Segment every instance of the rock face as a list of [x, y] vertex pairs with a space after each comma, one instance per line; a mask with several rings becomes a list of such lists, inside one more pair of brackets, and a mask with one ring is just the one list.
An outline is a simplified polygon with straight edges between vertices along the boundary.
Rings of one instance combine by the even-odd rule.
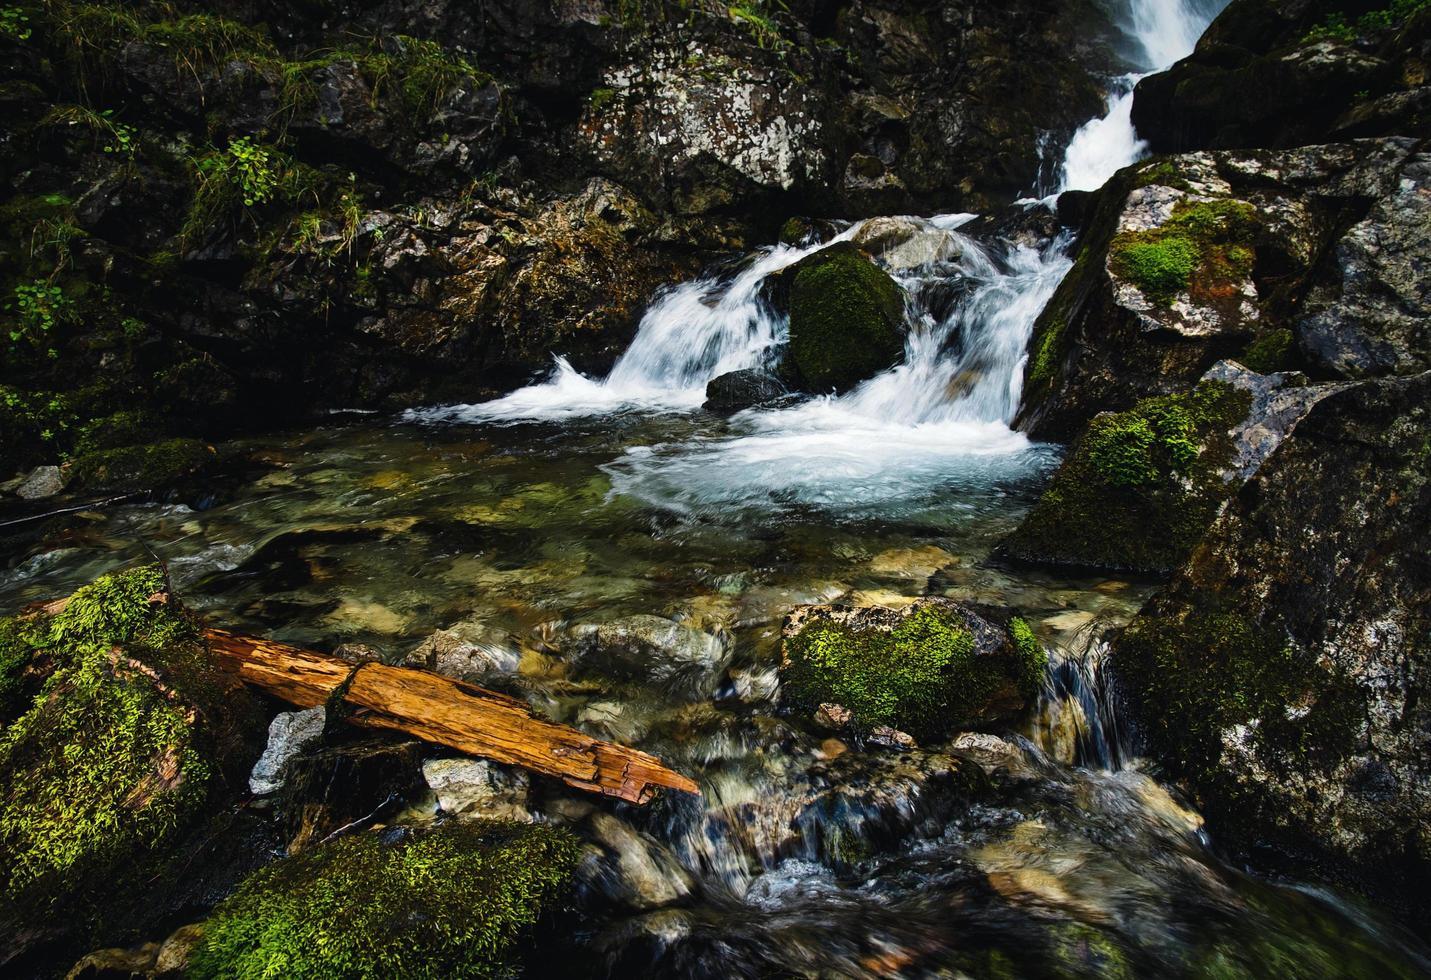
[[1421, 902], [1431, 866], [1431, 792], [1427, 684], [1431, 629], [1431, 489], [1426, 433], [1431, 422], [1431, 372], [1414, 376], [1356, 383], [1321, 400], [1230, 505], [1167, 588], [1154, 599], [1114, 643], [1114, 663], [1151, 749], [1191, 786], [1213, 821], [1247, 845], [1291, 855], [1312, 852], [1332, 862], [1315, 866], [1331, 874], [1349, 874], [1371, 893]]
[[1431, 18], [1425, 10], [1397, 15], [1394, 4], [1362, 4], [1359, 10], [1378, 9], [1363, 16], [1347, 12], [1348, 4], [1319, 0], [1235, 0], [1211, 25], [1193, 54], [1166, 72], [1143, 79], [1138, 85], [1132, 112], [1137, 131], [1158, 152], [1251, 147], [1281, 148], [1370, 136], [1424, 133], [1431, 118], [1431, 90], [1425, 79], [1426, 46], [1431, 37]]
[[1014, 618], [996, 622], [977, 609], [948, 599], [924, 599], [903, 610], [874, 607], [803, 606], [791, 612], [783, 627], [781, 681], [784, 702], [807, 717], [819, 716], [822, 724], [869, 734], [881, 727], [910, 734], [917, 738], [936, 737], [960, 726], [990, 723], [1018, 714], [1038, 690], [1048, 658], [1022, 620]]
[[789, 334], [788, 369], [804, 390], [816, 393], [845, 391], [897, 363], [903, 354], [905, 325], [903, 293], [889, 275], [847, 243], [840, 242], [818, 251], [785, 270], [782, 278], [788, 285]]
[[1041, 438], [1070, 439], [1099, 411], [1129, 409], [1139, 398], [1185, 391], [1221, 357], [1243, 357], [1263, 371], [1302, 366], [1321, 379], [1421, 371], [1431, 362], [1426, 327], [1427, 160], [1411, 139], [1390, 138], [1291, 150], [1196, 153], [1146, 163], [1120, 173], [1104, 190], [1083, 232], [1076, 263], [1037, 322], [1030, 346], [1018, 426]]

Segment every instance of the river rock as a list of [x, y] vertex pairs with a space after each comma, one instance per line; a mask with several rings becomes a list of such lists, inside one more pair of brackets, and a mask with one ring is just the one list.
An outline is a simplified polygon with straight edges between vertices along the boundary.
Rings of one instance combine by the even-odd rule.
[[1431, 419], [1431, 372], [1409, 377], [1356, 383], [1320, 400], [1232, 502], [1185, 564], [1113, 645], [1113, 661], [1152, 751], [1191, 786], [1217, 832], [1297, 868], [1299, 873], [1349, 874], [1372, 894], [1420, 903], [1431, 864], [1431, 792], [1426, 774], [1431, 726], [1427, 695], [1431, 602], [1425, 558], [1431, 551], [1431, 501], [1426, 436]]
[[489, 761], [463, 758], [427, 760], [422, 765], [423, 778], [437, 797], [440, 809], [445, 813], [468, 819], [486, 819], [533, 823], [534, 817], [528, 809], [529, 778], [523, 770], [498, 765]]
[[782, 697], [786, 704], [830, 729], [851, 727], [866, 734], [887, 727], [883, 740], [898, 748], [905, 732], [917, 739], [933, 738], [963, 724], [992, 723], [1018, 715], [1037, 692], [1048, 659], [1022, 620], [943, 598], [926, 598], [901, 609], [821, 605], [797, 607], [787, 616], [782, 631]]
[[1077, 260], [1034, 326], [1017, 425], [1038, 437], [1071, 440], [1098, 411], [1129, 409], [1140, 398], [1186, 391], [1220, 358], [1242, 359], [1264, 373], [1303, 366], [1319, 377], [1344, 378], [1420, 371], [1431, 365], [1431, 342], [1427, 335], [1427, 158], [1412, 139], [1388, 138], [1280, 151], [1199, 152], [1148, 162], [1122, 172], [1105, 186], [1078, 245]]
[[780, 400], [788, 394], [786, 387], [780, 380], [762, 371], [752, 368], [725, 373], [707, 383], [704, 409], [719, 414], [732, 414], [749, 408], [767, 405]]
[[489, 675], [515, 672], [522, 656], [506, 633], [494, 629], [477, 620], [463, 620], [445, 629], [435, 632], [406, 655], [402, 665], [417, 667], [473, 683], [482, 683]]
[[670, 850], [650, 836], [642, 833], [614, 815], [599, 812], [591, 815], [586, 825], [593, 840], [600, 846], [602, 856], [582, 869], [581, 876], [591, 885], [610, 898], [637, 910], [650, 910], [675, 903], [691, 895], [695, 888], [693, 879]]
[[621, 678], [646, 679], [692, 691], [713, 692], [730, 655], [724, 638], [656, 616], [642, 614], [598, 624], [583, 624], [572, 628], [568, 654], [583, 671], [591, 670]]
[[326, 720], [326, 710], [322, 705], [300, 711], [279, 713], [270, 723], [268, 730], [268, 742], [262, 754], [255, 764], [249, 777], [249, 790], [256, 795], [263, 795], [278, 791], [284, 784], [284, 768], [289, 761], [322, 736]]
[[905, 325], [903, 295], [898, 285], [850, 244], [838, 241], [783, 271], [775, 295], [786, 300], [790, 319], [788, 357], [791, 376], [798, 379], [802, 389], [813, 393], [842, 392], [896, 364], [903, 356]]
[[47, 465], [34, 468], [13, 490], [16, 495], [27, 500], [36, 500], [55, 496], [64, 490], [65, 482], [60, 467], [53, 465]]
[[871, 255], [884, 268], [893, 273], [905, 273], [957, 261], [963, 250], [962, 242], [953, 232], [921, 219], [906, 217], [876, 217], [863, 222], [851, 238], [852, 243]]

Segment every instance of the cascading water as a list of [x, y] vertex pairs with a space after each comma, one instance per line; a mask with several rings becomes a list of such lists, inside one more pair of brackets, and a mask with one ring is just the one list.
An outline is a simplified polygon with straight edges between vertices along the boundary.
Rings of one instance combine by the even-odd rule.
[[1137, 136], [1131, 119], [1134, 91], [1137, 82], [1147, 74], [1164, 69], [1190, 54], [1207, 25], [1230, 0], [1130, 0], [1115, 11], [1115, 21], [1133, 44], [1128, 58], [1139, 70], [1110, 80], [1107, 114], [1088, 122], [1075, 133], [1065, 153], [1060, 190], [1097, 191], [1116, 171], [1139, 160], [1148, 148]]

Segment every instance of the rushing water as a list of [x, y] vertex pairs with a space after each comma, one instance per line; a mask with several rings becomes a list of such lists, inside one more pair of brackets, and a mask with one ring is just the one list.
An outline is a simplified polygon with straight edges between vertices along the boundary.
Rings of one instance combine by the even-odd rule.
[[[551, 972], [573, 975], [734, 976], [1421, 976], [1429, 967], [1419, 943], [1343, 896], [1255, 876], [1224, 861], [1202, 819], [1143, 766], [1101, 668], [1100, 627], [1125, 622], [1151, 591], [1148, 583], [997, 568], [983, 559], [1016, 523], [1059, 453], [1010, 429], [1032, 324], [1070, 265], [1063, 239], [1032, 248], [970, 233], [969, 215], [900, 219], [901, 236], [875, 256], [904, 288], [911, 327], [902, 364], [847, 393], [716, 418], [699, 411], [707, 381], [729, 370], [770, 365], [786, 339], [786, 323], [761, 299], [764, 279], [816, 248], [776, 246], [654, 299], [631, 347], [605, 379], [585, 378], [559, 360], [550, 380], [489, 403], [411, 412], [404, 421], [321, 429], [228, 447], [250, 464], [215, 505], [145, 504], [74, 514], [5, 531], [13, 561], [0, 574], [0, 606], [56, 596], [112, 567], [159, 554], [193, 604], [231, 626], [317, 647], [360, 642], [398, 660], [435, 630], [458, 626], [503, 665], [485, 681], [527, 698], [547, 716], [657, 753], [701, 782], [703, 797], [664, 800], [647, 809], [591, 805], [545, 786], [532, 803], [543, 819], [571, 821], [602, 855], [588, 865], [572, 948], [552, 950]], [[779, 622], [794, 604], [822, 601], [900, 605], [924, 594], [1016, 606], [1055, 653], [1042, 703], [1023, 726], [896, 754], [824, 737], [778, 710]], [[659, 663], [613, 664], [578, 657], [571, 640], [586, 626], [654, 615], [709, 637]], [[1109, 115], [1082, 128], [1064, 156], [1064, 188], [1095, 186], [1141, 152], [1127, 112], [1132, 79], [1113, 80]], [[1185, 54], [1221, 3], [1138, 0], [1122, 11], [1136, 63], [1150, 70]], [[872, 225], [854, 222], [839, 237], [860, 242]]]

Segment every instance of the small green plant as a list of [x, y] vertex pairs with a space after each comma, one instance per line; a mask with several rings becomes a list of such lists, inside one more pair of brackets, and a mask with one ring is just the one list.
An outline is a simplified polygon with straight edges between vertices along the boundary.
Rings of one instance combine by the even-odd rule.
[[132, 127], [113, 119], [113, 110], [104, 110], [102, 115], [109, 125], [110, 137], [103, 147], [104, 153], [120, 155], [131, 158], [135, 155], [136, 130]]
[[1302, 43], [1312, 43], [1324, 40], [1351, 42], [1370, 34], [1398, 28], [1414, 15], [1431, 6], [1431, 0], [1394, 0], [1387, 7], [1364, 13], [1352, 23], [1344, 12], [1333, 12], [1304, 35]]
[[225, 153], [208, 155], [199, 161], [199, 168], [208, 175], [231, 181], [237, 188], [244, 205], [248, 207], [268, 203], [280, 179], [270, 149], [245, 136], [230, 140]]
[[18, 42], [27, 40], [33, 35], [28, 16], [24, 10], [17, 7], [6, 6], [0, 8], [0, 36]]
[[71, 321], [74, 316], [74, 305], [59, 286], [43, 280], [17, 284], [14, 288], [9, 308], [15, 318], [8, 334], [12, 348], [25, 344], [48, 351], [49, 356], [54, 357], [58, 355], [49, 345], [50, 339], [58, 326]]

